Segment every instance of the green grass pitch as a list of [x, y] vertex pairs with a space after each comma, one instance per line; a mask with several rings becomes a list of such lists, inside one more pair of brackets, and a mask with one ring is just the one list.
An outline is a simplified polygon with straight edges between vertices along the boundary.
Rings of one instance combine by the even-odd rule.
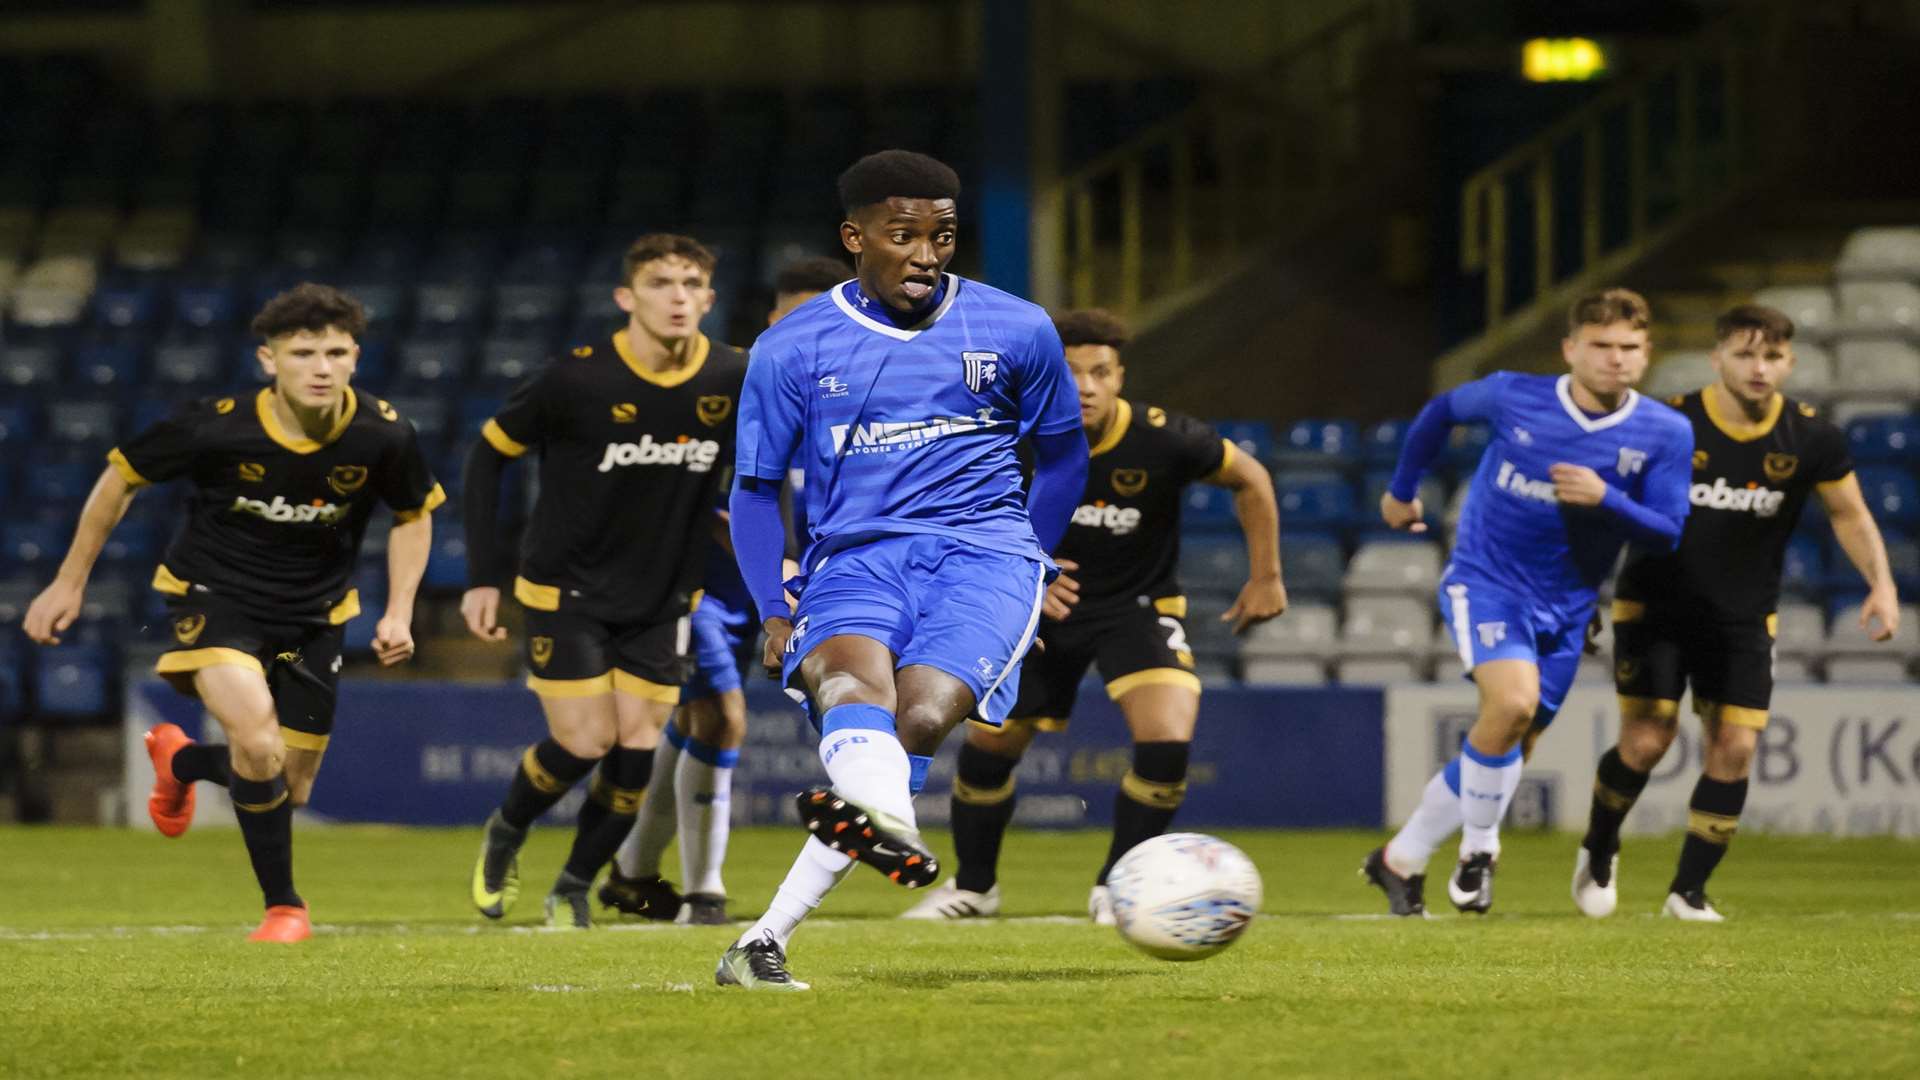
[[[813, 994], [753, 995], [713, 986], [712, 966], [734, 931], [619, 925], [582, 934], [536, 931], [542, 890], [561, 859], [566, 833], [539, 831], [523, 857], [524, 895], [506, 926], [481, 925], [464, 896], [479, 832], [348, 828], [297, 833], [296, 869], [318, 931], [304, 946], [257, 946], [242, 941], [259, 912], [242, 849], [232, 830], [198, 830], [175, 842], [134, 830], [0, 829], [0, 1077], [904, 1077], [1396, 1075], [1535, 1076], [1920, 1076], [1920, 846], [1908, 841], [1740, 837], [1713, 885], [1730, 923], [1703, 927], [1654, 918], [1678, 841], [1633, 839], [1623, 859], [1622, 913], [1602, 923], [1578, 917], [1566, 895], [1571, 838], [1510, 835], [1491, 918], [1371, 919], [1382, 903], [1354, 874], [1376, 837], [1353, 833], [1228, 832], [1261, 866], [1267, 912], [1228, 953], [1191, 965], [1152, 961], [1079, 917], [1104, 835], [1014, 833], [1002, 877], [1007, 919], [932, 927], [890, 919], [914, 897], [860, 868], [795, 940], [791, 964]], [[756, 829], [736, 834], [728, 874], [740, 914], [764, 904], [801, 839], [798, 830]]]

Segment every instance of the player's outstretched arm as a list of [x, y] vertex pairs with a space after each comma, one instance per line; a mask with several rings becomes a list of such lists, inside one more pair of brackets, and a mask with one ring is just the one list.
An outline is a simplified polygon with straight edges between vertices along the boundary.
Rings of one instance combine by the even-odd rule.
[[1868, 585], [1870, 592], [1863, 605], [1859, 620], [1861, 628], [1876, 642], [1887, 641], [1897, 632], [1900, 618], [1898, 598], [1883, 538], [1866, 504], [1856, 475], [1849, 473], [1840, 479], [1821, 483], [1817, 487], [1837, 540]]
[[1235, 453], [1211, 481], [1233, 492], [1236, 511], [1249, 555], [1250, 575], [1235, 602], [1221, 617], [1222, 622], [1231, 622], [1236, 635], [1284, 612], [1289, 601], [1281, 575], [1278, 508], [1271, 477], [1267, 469], [1250, 454]]
[[428, 562], [432, 541], [432, 513], [422, 511], [410, 520], [394, 524], [390, 531], [388, 548], [389, 588], [386, 610], [377, 624], [372, 646], [382, 666], [391, 666], [409, 659], [415, 650], [411, 627], [418, 588]]
[[1417, 533], [1425, 532], [1424, 507], [1418, 496], [1419, 483], [1444, 446], [1454, 424], [1476, 420], [1494, 420], [1498, 415], [1502, 391], [1512, 375], [1503, 371], [1441, 393], [1427, 403], [1409, 426], [1392, 480], [1380, 503], [1381, 514], [1388, 527]]
[[1089, 460], [1089, 450], [1085, 435], [1077, 428], [1071, 431], [1048, 434], [1035, 434], [1030, 438], [1034, 456], [1034, 471], [1027, 502], [1029, 521], [1041, 548], [1050, 553], [1064, 538], [1079, 498], [1085, 489]]
[[59, 637], [73, 622], [80, 612], [91, 571], [108, 537], [123, 517], [136, 491], [115, 466], [102, 471], [83, 506], [72, 543], [53, 580], [31, 603], [23, 624], [29, 638], [41, 645], [59, 644]]
[[462, 598], [461, 613], [470, 632], [484, 641], [503, 641], [509, 635], [498, 623], [501, 592], [498, 583], [507, 577], [509, 554], [501, 540], [498, 519], [500, 482], [507, 465], [514, 459], [483, 440], [474, 445], [465, 463], [462, 487], [462, 507], [469, 566], [469, 587]]

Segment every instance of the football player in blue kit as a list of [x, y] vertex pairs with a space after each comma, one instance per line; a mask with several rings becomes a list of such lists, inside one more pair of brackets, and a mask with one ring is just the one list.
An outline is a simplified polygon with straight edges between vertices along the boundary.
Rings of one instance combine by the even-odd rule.
[[1388, 844], [1368, 855], [1362, 873], [1385, 892], [1394, 915], [1423, 915], [1425, 866], [1434, 849], [1457, 827], [1463, 829], [1459, 861], [1449, 881], [1449, 897], [1461, 912], [1489, 911], [1501, 821], [1519, 783], [1524, 745], [1552, 722], [1575, 675], [1600, 586], [1612, 571], [1623, 544], [1669, 552], [1677, 543], [1687, 515], [1694, 433], [1685, 416], [1632, 390], [1648, 365], [1648, 306], [1637, 293], [1616, 288], [1581, 298], [1572, 306], [1562, 352], [1570, 372], [1559, 376], [1498, 373], [1439, 395], [1414, 421], [1380, 512], [1390, 527], [1424, 531], [1417, 485], [1455, 423], [1482, 421], [1491, 427], [1491, 440], [1471, 483], [1438, 596], [1441, 612], [1479, 697], [1479, 713], [1458, 755], [1430, 780], [1416, 813]]
[[[719, 925], [728, 922], [722, 869], [729, 839], [732, 779], [746, 731], [747, 713], [740, 672], [756, 653], [759, 630], [752, 603], [732, 552], [716, 547], [710, 554], [702, 598], [691, 615], [693, 675], [680, 687], [680, 704], [655, 758], [654, 777], [631, 832], [618, 850], [609, 878], [598, 893], [602, 904], [629, 914], [662, 921], [679, 919], [693, 925]], [[769, 327], [800, 305], [849, 279], [849, 266], [838, 259], [817, 256], [794, 260], [776, 274]], [[684, 895], [661, 876], [662, 856], [678, 834]]]
[[[862, 158], [840, 176], [841, 240], [856, 261], [856, 279], [800, 306], [755, 343], [739, 415], [740, 437], [730, 528], [738, 561], [767, 635], [765, 661], [822, 731], [820, 755], [831, 783], [801, 793], [798, 812], [812, 835], [763, 916], [720, 958], [716, 983], [777, 991], [806, 990], [786, 969], [789, 936], [858, 860], [908, 888], [932, 883], [939, 867], [918, 834], [912, 800], [943, 737], [965, 717], [1000, 724], [1014, 700], [1020, 661], [1034, 640], [1048, 582], [1058, 571], [1046, 553], [1061, 541], [1085, 481], [1088, 460], [1075, 383], [1047, 312], [1007, 293], [944, 271], [955, 250], [959, 180], [949, 167], [924, 155], [893, 149]], [[809, 544], [791, 588], [800, 601], [790, 610], [781, 578], [780, 484], [796, 464], [802, 469]], [[1032, 447], [1034, 471], [1025, 490], [1015, 446], [1025, 438]]]

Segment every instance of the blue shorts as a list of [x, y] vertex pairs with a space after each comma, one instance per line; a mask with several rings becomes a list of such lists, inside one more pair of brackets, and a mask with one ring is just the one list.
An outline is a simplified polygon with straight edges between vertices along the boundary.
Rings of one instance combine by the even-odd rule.
[[941, 535], [912, 534], [885, 537], [831, 555], [814, 567], [804, 582], [783, 667], [783, 680], [791, 695], [800, 695], [798, 670], [804, 657], [819, 643], [838, 635], [860, 635], [881, 642], [895, 655], [895, 669], [927, 664], [965, 682], [975, 696], [974, 718], [998, 726], [1016, 700], [1020, 662], [1035, 638], [1049, 567], [1039, 560], [981, 549]]
[[1477, 665], [1494, 660], [1518, 659], [1534, 663], [1539, 670], [1540, 708], [1547, 719], [1559, 711], [1574, 680], [1584, 647], [1586, 629], [1592, 609], [1573, 612], [1556, 611], [1527, 598], [1524, 594], [1450, 572], [1442, 578], [1438, 591], [1439, 608], [1469, 676]]
[[693, 671], [679, 693], [682, 704], [740, 689], [742, 685], [741, 668], [757, 659], [758, 628], [750, 599], [717, 596], [710, 592], [704, 595], [691, 617]]

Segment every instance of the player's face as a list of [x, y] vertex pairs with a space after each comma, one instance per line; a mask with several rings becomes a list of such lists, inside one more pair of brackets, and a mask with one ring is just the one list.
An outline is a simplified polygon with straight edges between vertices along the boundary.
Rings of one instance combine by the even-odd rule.
[[1768, 342], [1758, 330], [1738, 331], [1717, 344], [1710, 357], [1725, 389], [1737, 399], [1756, 405], [1763, 405], [1771, 401], [1793, 369], [1794, 359], [1790, 341]]
[[329, 327], [319, 332], [302, 330], [272, 338], [258, 349], [257, 356], [264, 370], [274, 381], [277, 391], [296, 405], [312, 408], [327, 408], [336, 405], [343, 397], [357, 363], [359, 348], [352, 336], [337, 328]]
[[898, 197], [862, 208], [840, 226], [843, 246], [856, 257], [858, 277], [864, 290], [898, 312], [913, 312], [937, 290], [940, 275], [954, 255], [957, 233], [956, 207], [952, 199], [907, 199]]
[[1603, 325], [1584, 325], [1563, 341], [1563, 355], [1575, 380], [1593, 394], [1612, 397], [1637, 384], [1646, 372], [1649, 360], [1648, 333], [1623, 320]]
[[692, 337], [701, 319], [713, 305], [714, 295], [708, 274], [691, 261], [678, 256], [667, 256], [638, 265], [629, 285], [614, 290], [615, 301], [645, 333], [662, 342], [677, 342]]
[[767, 324], [770, 327], [803, 303], [821, 294], [814, 291], [796, 291], [776, 294], [774, 308], [769, 312]]
[[1124, 380], [1124, 370], [1118, 351], [1111, 346], [1087, 344], [1066, 347], [1065, 355], [1076, 382], [1083, 425], [1090, 429], [1104, 428], [1114, 414]]

